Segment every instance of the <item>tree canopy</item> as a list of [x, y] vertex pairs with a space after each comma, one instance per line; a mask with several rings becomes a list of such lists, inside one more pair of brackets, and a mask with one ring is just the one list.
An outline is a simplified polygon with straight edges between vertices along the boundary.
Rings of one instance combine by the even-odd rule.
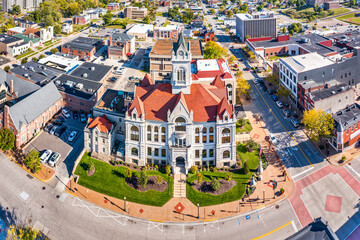
[[10, 150], [14, 148], [15, 136], [11, 130], [6, 128], [1, 128], [0, 131], [0, 148], [5, 151]]
[[210, 41], [206, 43], [204, 50], [204, 58], [207, 59], [219, 59], [224, 57], [228, 55], [228, 50], [224, 48], [223, 49], [220, 45], [213, 41]]
[[321, 110], [312, 109], [310, 110], [306, 110], [304, 111], [302, 123], [303, 123], [305, 127], [308, 132], [310, 137], [313, 141], [317, 142], [322, 139], [325, 138], [329, 137], [332, 133], [334, 126], [334, 120], [331, 115]]
[[29, 152], [24, 161], [25, 166], [29, 169], [34, 173], [35, 173], [41, 170], [41, 166], [39, 152], [38, 152], [34, 149]]

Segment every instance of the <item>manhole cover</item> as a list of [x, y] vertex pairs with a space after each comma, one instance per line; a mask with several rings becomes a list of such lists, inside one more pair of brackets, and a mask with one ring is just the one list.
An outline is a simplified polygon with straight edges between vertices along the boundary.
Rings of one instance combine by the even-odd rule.
[[275, 208], [278, 209], [279, 209], [279, 205], [276, 205]]
[[42, 190], [45, 190], [46, 189], [45, 185], [43, 188], [42, 186]]
[[42, 208], [44, 208], [43, 204], [41, 207]]
[[351, 165], [351, 163], [348, 163], [348, 165]]
[[32, 178], [34, 177], [29, 174], [25, 175], [30, 179], [34, 179]]
[[60, 198], [60, 196], [58, 195], [56, 195], [56, 198]]

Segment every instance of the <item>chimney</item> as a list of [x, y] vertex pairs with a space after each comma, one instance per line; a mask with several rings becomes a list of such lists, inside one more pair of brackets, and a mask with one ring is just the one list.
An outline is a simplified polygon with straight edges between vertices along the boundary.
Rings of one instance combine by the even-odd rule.
[[112, 35], [110, 35], [109, 38], [109, 42], [108, 46], [112, 46]]
[[5, 104], [4, 108], [3, 119], [4, 124], [4, 128], [8, 128], [9, 130], [9, 106]]
[[11, 96], [14, 92], [13, 79], [11, 79], [10, 82], [10, 89], [9, 92], [10, 90], [10, 94]]

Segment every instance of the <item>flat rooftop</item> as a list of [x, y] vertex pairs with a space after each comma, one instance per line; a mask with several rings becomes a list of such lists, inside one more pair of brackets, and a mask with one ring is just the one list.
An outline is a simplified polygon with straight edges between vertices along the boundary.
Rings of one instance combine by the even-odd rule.
[[82, 51], [89, 52], [94, 48], [98, 46], [98, 45], [102, 43], [102, 40], [98, 39], [83, 37], [79, 37], [75, 39], [62, 45], [62, 47], [69, 48]]
[[0, 34], [0, 42], [5, 43], [3, 44], [7, 44], [19, 41], [24, 41], [21, 39], [16, 37], [10, 36], [6, 34]]
[[39, 63], [43, 64], [50, 67], [55, 68], [59, 70], [64, 71], [67, 73], [68, 73], [74, 69], [84, 63], [80, 61], [73, 60], [69, 58], [58, 55], [53, 54], [45, 58], [39, 60]]
[[[113, 112], [120, 114], [125, 114], [128, 106], [126, 104], [133, 99], [134, 94], [129, 92], [120, 91], [111, 89], [108, 89], [104, 94], [102, 97], [95, 106], [94, 108]], [[125, 99], [129, 100], [126, 103]]]
[[[161, 55], [165, 55], [171, 57], [172, 53], [173, 45], [174, 42], [177, 42], [177, 40], [175, 41], [167, 39], [160, 39], [155, 42], [155, 44], [150, 53], [150, 57], [152, 56]], [[190, 43], [190, 50], [192, 54], [192, 57], [197, 56], [201, 56], [203, 55], [203, 51], [202, 46], [200, 40], [185, 40], [185, 41]]]
[[263, 19], [267, 19], [274, 18], [274, 13], [272, 12], [258, 12], [252, 15], [250, 14], [236, 14], [235, 16], [241, 19], [242, 20], [248, 20]]
[[102, 83], [95, 82], [90, 80], [65, 74], [64, 74], [60, 76], [54, 81], [54, 82], [58, 89], [63, 92], [79, 97], [83, 98], [87, 100], [91, 99], [93, 96], [102, 85]]
[[330, 60], [326, 57], [324, 57], [317, 53], [309, 53], [307, 54], [293, 56], [285, 58], [281, 58], [280, 61], [285, 63], [296, 71], [298, 72], [302, 72], [311, 70], [327, 66], [333, 64], [334, 62]]
[[15, 67], [9, 71], [17, 75], [22, 78], [25, 78], [39, 85], [43, 85], [59, 76], [60, 75], [64, 73], [63, 71], [50, 67], [40, 63], [32, 62], [32, 61], [25, 64]]
[[136, 24], [126, 32], [129, 34], [134, 33], [143, 33], [143, 34], [153, 30], [153, 25], [149, 24]]
[[315, 101], [319, 101], [325, 99], [330, 98], [339, 94], [349, 91], [353, 91], [352, 88], [345, 83], [342, 83], [328, 88], [324, 88], [320, 90], [315, 91], [311, 91], [309, 94], [312, 100]]
[[112, 66], [103, 65], [101, 64], [97, 64], [89, 62], [85, 62], [71, 72], [70, 76], [80, 77], [93, 81], [98, 82], [102, 81], [105, 76], [112, 70]]
[[320, 44], [318, 43], [330, 40], [331, 40], [331, 38], [312, 33], [311, 34], [301, 35], [292, 36], [288, 41], [280, 41], [280, 42], [276, 39], [269, 40], [265, 41], [261, 41], [251, 42], [252, 45], [256, 48], [260, 48], [262, 47], [266, 49], [267, 48], [277, 47], [290, 45], [291, 44], [296, 44], [310, 52], [316, 52], [320, 54], [321, 55], [326, 55], [330, 53], [336, 52], [340, 53], [343, 52], [343, 47], [338, 46], [333, 44], [329, 47]]
[[[359, 30], [354, 30], [354, 31], [343, 33], [330, 35], [328, 38], [333, 39], [341, 43], [345, 44], [350, 47], [354, 48], [355, 47], [360, 47], [360, 35]], [[340, 46], [338, 47], [342, 47], [344, 46]]]

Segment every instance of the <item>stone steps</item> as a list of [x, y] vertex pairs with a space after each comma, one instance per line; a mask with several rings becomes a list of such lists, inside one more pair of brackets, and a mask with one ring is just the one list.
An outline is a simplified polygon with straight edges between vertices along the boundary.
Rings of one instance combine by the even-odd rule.
[[182, 197], [186, 198], [186, 175], [184, 174], [178, 173], [174, 175], [173, 193], [173, 197]]

